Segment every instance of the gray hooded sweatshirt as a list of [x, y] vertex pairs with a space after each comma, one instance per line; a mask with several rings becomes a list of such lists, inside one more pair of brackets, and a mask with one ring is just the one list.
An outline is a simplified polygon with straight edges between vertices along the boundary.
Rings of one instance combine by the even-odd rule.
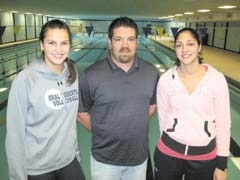
[[70, 163], [75, 157], [78, 150], [77, 142], [76, 123], [78, 104], [78, 83], [77, 79], [72, 85], [67, 84], [68, 69], [66, 63], [64, 66], [64, 70], [59, 74], [55, 74], [49, 71], [49, 70], [41, 57], [34, 61], [22, 71], [21, 71], [13, 82], [9, 95], [7, 111], [7, 121], [6, 150], [9, 168], [9, 176], [10, 180], [27, 180], [27, 175], [37, 175], [52, 171], [63, 167]]

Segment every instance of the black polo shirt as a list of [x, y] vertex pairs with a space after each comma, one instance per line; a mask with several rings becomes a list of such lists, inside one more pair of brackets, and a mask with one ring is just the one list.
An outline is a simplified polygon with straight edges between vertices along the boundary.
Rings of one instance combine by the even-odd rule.
[[86, 69], [79, 79], [80, 96], [79, 105], [79, 112], [89, 112], [91, 116], [92, 134], [92, 154], [95, 159], [100, 162], [115, 165], [119, 165], [128, 166], [141, 164], [146, 160], [148, 153], [148, 132], [149, 110], [149, 105], [156, 104], [156, 87], [159, 76], [155, 67], [151, 64], [145, 61], [136, 58], [132, 67], [127, 73], [114, 64], [110, 58], [108, 58], [97, 62]]

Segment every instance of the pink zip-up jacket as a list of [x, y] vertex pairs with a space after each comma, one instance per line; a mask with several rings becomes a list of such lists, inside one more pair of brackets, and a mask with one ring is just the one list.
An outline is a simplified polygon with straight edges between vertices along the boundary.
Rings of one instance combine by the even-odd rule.
[[[216, 138], [216, 148], [215, 155], [229, 157], [230, 135], [230, 107], [228, 86], [225, 78], [223, 74], [219, 72], [211, 66], [207, 64], [202, 64], [207, 68], [206, 73], [193, 92], [190, 95], [185, 88], [178, 75], [175, 66], [171, 68], [160, 77], [157, 88], [157, 106], [160, 129], [160, 135], [164, 131], [173, 139], [183, 144], [194, 146], [206, 146], [212, 139]], [[171, 155], [171, 152], [165, 149], [161, 144], [161, 140], [159, 139], [157, 146], [160, 149]], [[167, 129], [171, 129], [170, 133]]]

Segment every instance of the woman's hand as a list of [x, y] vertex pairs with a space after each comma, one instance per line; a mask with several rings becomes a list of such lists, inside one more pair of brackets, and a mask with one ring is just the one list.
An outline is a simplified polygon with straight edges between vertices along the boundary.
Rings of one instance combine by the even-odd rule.
[[227, 180], [227, 170], [224, 171], [220, 169], [216, 168], [214, 172], [213, 180]]

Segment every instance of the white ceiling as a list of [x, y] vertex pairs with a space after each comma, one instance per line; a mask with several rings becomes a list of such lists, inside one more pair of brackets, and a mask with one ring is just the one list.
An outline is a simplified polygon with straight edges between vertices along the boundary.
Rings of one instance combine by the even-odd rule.
[[[199, 9], [208, 9], [212, 10], [209, 13], [214, 13], [218, 12], [223, 13], [235, 12], [240, 13], [240, 0], [23, 0], [19, 1], [15, 0], [0, 0], [0, 10], [5, 11], [18, 11], [22, 13], [30, 12], [36, 14], [40, 14], [61, 17], [74, 18], [81, 19], [93, 19], [112, 18], [120, 16], [129, 16], [133, 18], [137, 18], [144, 19], [146, 18], [155, 19], [158, 17], [173, 15], [179, 13], [183, 13], [187, 11], [191, 11], [197, 13], [196, 11]], [[239, 7], [229, 10], [223, 10], [216, 8], [221, 5], [234, 5]]]

